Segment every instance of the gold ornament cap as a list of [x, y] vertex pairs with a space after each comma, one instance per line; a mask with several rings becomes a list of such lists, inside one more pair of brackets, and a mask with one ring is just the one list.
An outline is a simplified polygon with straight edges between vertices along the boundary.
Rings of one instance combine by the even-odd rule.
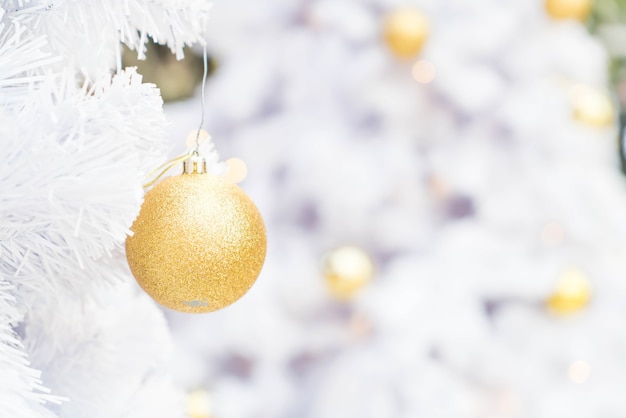
[[256, 206], [238, 186], [219, 177], [206, 172], [206, 159], [197, 155], [193, 155], [183, 163], [183, 174], [167, 178], [157, 184], [147, 192], [139, 215], [131, 228], [133, 235], [126, 239], [126, 254], [130, 268], [138, 283], [153, 299], [162, 305], [181, 312], [194, 313], [211, 312], [228, 306], [243, 296], [253, 284], [260, 273], [266, 254], [266, 233], [264, 223]]
[[197, 154], [193, 154], [189, 158], [183, 161], [183, 174], [205, 174], [208, 172], [206, 158]]

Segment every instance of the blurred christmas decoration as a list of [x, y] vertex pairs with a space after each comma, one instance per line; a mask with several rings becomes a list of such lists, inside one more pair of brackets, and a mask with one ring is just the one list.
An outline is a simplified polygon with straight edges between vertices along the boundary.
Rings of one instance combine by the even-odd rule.
[[572, 101], [573, 117], [578, 121], [586, 125], [597, 127], [601, 127], [610, 126], [615, 120], [615, 112], [613, 104], [608, 94], [600, 89], [595, 87], [580, 84], [573, 87], [571, 95]]
[[[169, 102], [181, 100], [191, 97], [202, 80], [203, 70], [203, 63], [202, 56], [197, 54], [190, 48], [184, 48], [184, 58], [179, 60], [173, 55], [168, 47], [149, 41], [147, 45], [146, 59], [138, 59], [136, 52], [124, 46], [122, 59], [124, 67], [133, 66], [138, 67], [138, 72], [142, 74], [146, 83], [155, 83], [160, 90], [164, 102]], [[209, 58], [209, 74], [215, 70], [215, 62]]]
[[556, 288], [554, 292], [549, 298], [546, 303], [549, 310], [556, 314], [565, 315], [574, 313], [579, 311], [588, 305], [591, 295], [591, 286], [585, 273], [579, 269], [573, 268], [569, 268], [562, 273], [560, 277]]
[[211, 399], [210, 394], [207, 390], [201, 389], [196, 389], [187, 394], [187, 418], [211, 418], [212, 416]]
[[323, 260], [323, 269], [324, 275], [328, 289], [332, 295], [342, 300], [348, 300], [352, 297], [372, 280], [374, 273], [374, 265], [372, 259], [365, 251], [358, 247], [352, 246], [345, 246], [334, 250], [327, 254]]
[[385, 17], [383, 30], [385, 42], [394, 55], [400, 58], [407, 59], [412, 57], [420, 52], [428, 36], [429, 30], [429, 24], [427, 19], [421, 11], [413, 8], [402, 8], [391, 12]]
[[[216, 417], [245, 418], [326, 417], [553, 417], [586, 418], [602, 414], [618, 417], [626, 407], [623, 394], [613, 391], [615, 378], [600, 380], [601, 370], [622, 370], [623, 353], [616, 349], [624, 338], [622, 330], [626, 196], [622, 179], [615, 171], [611, 129], [591, 129], [574, 119], [569, 86], [580, 84], [607, 89], [606, 54], [599, 42], [577, 21], [556, 22], [548, 18], [542, 2], [441, 0], [419, 3], [436, 32], [411, 59], [401, 62], [380, 35], [384, 11], [398, 7], [398, 3], [320, 0], [270, 1], [261, 7], [268, 13], [242, 14], [248, 4], [243, 0], [215, 0], [228, 36], [217, 30], [209, 42], [212, 51], [220, 51], [221, 72], [213, 79], [208, 112], [229, 135], [229, 153], [242, 158], [257, 174], [246, 183], [262, 205], [274, 243], [261, 287], [235, 309], [186, 320], [198, 322], [178, 332], [182, 364], [196, 372], [188, 388], [210, 381]], [[565, 312], [575, 312], [573, 292], [556, 288], [561, 270], [552, 270], [566, 260], [573, 260], [599, 275], [593, 277], [594, 309], [572, 321], [556, 320], [548, 303]], [[356, 243], [356, 268], [341, 269], [341, 254], [318, 255], [345, 242]], [[569, 367], [578, 359], [593, 366], [595, 375], [586, 379], [586, 397], [572, 379], [584, 380], [584, 367]], [[229, 365], [226, 373], [222, 363], [236, 353], [255, 367]], [[376, 263], [376, 278], [371, 280], [372, 258]], [[539, 312], [524, 301], [539, 301]], [[566, 79], [566, 89], [553, 81]], [[328, 300], [332, 295], [345, 303]]]
[[588, 17], [591, 11], [593, 0], [545, 0], [545, 7], [550, 16], [555, 19], [571, 19], [583, 21]]
[[238, 186], [207, 172], [206, 160], [202, 157], [194, 155], [185, 160], [183, 174], [165, 179], [147, 192], [139, 215], [131, 228], [133, 235], [128, 237], [126, 243], [126, 253], [131, 270], [141, 287], [160, 304], [178, 311], [190, 313], [201, 313], [214, 311], [228, 306], [244, 295], [255, 281], [261, 270], [266, 255], [266, 241], [265, 228], [260, 214], [254, 204]]

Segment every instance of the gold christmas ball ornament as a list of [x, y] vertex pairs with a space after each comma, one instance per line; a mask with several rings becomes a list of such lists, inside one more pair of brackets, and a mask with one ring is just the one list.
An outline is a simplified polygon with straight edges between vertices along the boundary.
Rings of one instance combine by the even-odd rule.
[[266, 255], [266, 232], [261, 215], [251, 200], [238, 186], [219, 177], [207, 173], [206, 162], [200, 157], [192, 157], [185, 162], [183, 174], [165, 179], [147, 192], [140, 213], [131, 228], [133, 234], [126, 239], [126, 253], [130, 268], [140, 286], [156, 301], [162, 305], [181, 312], [194, 313], [211, 312], [228, 306], [243, 296], [253, 284], [260, 273]]
[[428, 36], [429, 30], [429, 24], [425, 15], [418, 10], [411, 8], [403, 8], [391, 12], [386, 17], [384, 23], [383, 35], [387, 45], [393, 54], [400, 58], [406, 59], [411, 58], [420, 52]]
[[571, 314], [579, 311], [587, 306], [591, 297], [591, 285], [585, 273], [575, 268], [571, 268], [564, 271], [561, 275], [554, 293], [549, 297], [546, 303], [549, 310], [555, 314], [564, 315]]
[[577, 85], [572, 90], [571, 96], [572, 98], [572, 109], [574, 119], [583, 124], [594, 127], [603, 127], [611, 125], [615, 119], [615, 110], [609, 94], [601, 89], [585, 85]]
[[337, 249], [326, 255], [323, 260], [323, 266], [326, 283], [331, 294], [339, 299], [345, 300], [349, 299], [367, 284], [371, 281], [374, 275], [374, 265], [370, 256], [360, 248], [352, 246], [345, 246]]
[[582, 21], [586, 20], [590, 13], [591, 12], [593, 0], [545, 0], [545, 4], [546, 10], [551, 17], [555, 19], [562, 20], [570, 19]]

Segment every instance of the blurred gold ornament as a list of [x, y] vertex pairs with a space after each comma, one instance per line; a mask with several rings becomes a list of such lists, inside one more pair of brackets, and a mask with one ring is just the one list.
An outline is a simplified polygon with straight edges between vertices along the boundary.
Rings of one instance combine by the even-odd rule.
[[613, 123], [615, 119], [615, 112], [613, 104], [608, 94], [600, 89], [591, 86], [583, 85], [577, 85], [572, 90], [572, 101], [573, 115], [576, 120], [584, 124], [595, 127], [600, 127], [607, 126]]
[[324, 263], [324, 274], [328, 288], [331, 294], [336, 297], [343, 300], [348, 300], [357, 292], [370, 282], [374, 274], [374, 266], [370, 257], [362, 249], [352, 246], [344, 246], [333, 251], [325, 256]]
[[591, 11], [593, 0], [545, 0], [545, 6], [548, 13], [552, 18], [561, 20], [566, 19], [572, 19], [582, 21], [586, 20]]
[[211, 418], [211, 402], [210, 395], [207, 390], [201, 389], [197, 389], [190, 392], [187, 397], [187, 414], [188, 418]]
[[578, 269], [571, 268], [564, 271], [561, 275], [554, 293], [549, 298], [546, 303], [549, 310], [554, 313], [563, 315], [577, 312], [587, 306], [591, 297], [591, 287], [588, 279], [584, 272]]
[[410, 58], [416, 55], [422, 48], [428, 36], [429, 28], [429, 24], [425, 15], [418, 10], [411, 8], [403, 8], [394, 11], [388, 14], [385, 19], [384, 26], [384, 38], [390, 50], [399, 58]]
[[266, 255], [266, 232], [261, 216], [253, 203], [239, 187], [219, 177], [206, 173], [206, 162], [200, 157], [192, 157], [185, 162], [185, 174], [168, 178], [160, 182], [146, 194], [141, 210], [131, 229], [134, 234], [126, 239], [126, 254], [132, 272], [140, 286], [155, 300], [164, 306], [181, 312], [194, 313], [210, 312], [226, 307], [240, 298], [248, 291], [260, 273]]

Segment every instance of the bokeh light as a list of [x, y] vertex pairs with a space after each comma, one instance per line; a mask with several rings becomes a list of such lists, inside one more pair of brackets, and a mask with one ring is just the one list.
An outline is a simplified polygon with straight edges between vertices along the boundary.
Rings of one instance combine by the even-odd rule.
[[571, 381], [577, 384], [582, 384], [586, 382], [590, 376], [591, 372], [591, 367], [587, 362], [583, 361], [575, 361], [570, 365], [568, 373]]
[[226, 161], [227, 168], [225, 178], [229, 181], [233, 183], [238, 183], [244, 180], [247, 176], [247, 167], [246, 163], [242, 160], [238, 158], [232, 158]]
[[427, 60], [423, 59], [418, 61], [413, 65], [412, 70], [412, 75], [415, 81], [422, 84], [428, 84], [432, 82], [435, 78], [436, 74], [436, 68], [433, 63]]

